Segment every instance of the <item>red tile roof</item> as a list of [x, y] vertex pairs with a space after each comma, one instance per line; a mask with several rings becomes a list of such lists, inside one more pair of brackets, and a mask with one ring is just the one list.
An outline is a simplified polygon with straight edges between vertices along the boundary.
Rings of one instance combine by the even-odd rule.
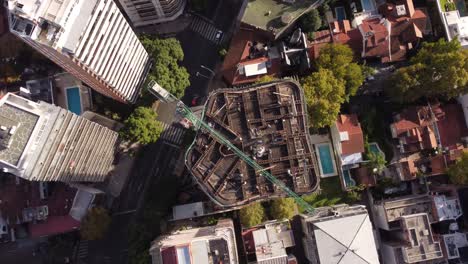
[[365, 186], [375, 186], [376, 184], [376, 180], [375, 175], [371, 172], [367, 166], [364, 166], [351, 170], [352, 174], [356, 176], [357, 183], [358, 182], [361, 186], [361, 184]]
[[[270, 41], [263, 31], [254, 28], [254, 27], [242, 24], [240, 29], [234, 36], [231, 41], [230, 46], [223, 63], [221, 71], [224, 78], [230, 85], [235, 85], [254, 82], [263, 76], [268, 75], [278, 77], [281, 72], [281, 58], [270, 59], [266, 56], [253, 59], [249, 58], [250, 49], [255, 42], [267, 44]], [[270, 60], [271, 66], [267, 70], [267, 74], [256, 75], [247, 77], [247, 76], [240, 74], [238, 70], [239, 66], [257, 63], [265, 62]]]
[[445, 112], [445, 118], [438, 120], [437, 125], [440, 137], [442, 147], [451, 149], [455, 149], [463, 143], [461, 139], [468, 136], [468, 129], [466, 125], [462, 108], [459, 104], [450, 104], [442, 106], [442, 110]]
[[35, 207], [47, 205], [49, 214], [49, 218], [67, 216], [73, 203], [73, 200], [76, 193], [76, 189], [68, 186], [64, 183], [50, 183], [48, 188], [49, 188], [50, 195], [45, 199], [40, 199], [39, 186], [39, 182], [32, 182], [21, 179], [19, 179], [19, 184], [16, 184], [15, 177], [6, 175], [1, 179], [3, 180], [0, 184], [0, 210], [2, 217], [8, 219], [11, 225], [15, 225], [17, 219], [22, 219], [23, 209], [31, 207]]
[[80, 226], [80, 222], [74, 219], [69, 215], [64, 216], [50, 216], [44, 221], [40, 223], [35, 224], [30, 222], [29, 227], [30, 236], [33, 238], [58, 234], [69, 232], [78, 229]]
[[364, 144], [363, 133], [360, 124], [356, 115], [354, 113], [350, 115], [339, 115], [338, 119], [336, 122], [337, 127], [339, 132], [347, 132], [348, 134], [349, 140], [341, 142], [342, 150], [342, 155], [347, 155], [356, 153], [360, 153], [364, 152]]
[[369, 58], [374, 57], [378, 57], [385, 61], [389, 56], [389, 33], [386, 26], [385, 27], [384, 20], [377, 18], [372, 19], [363, 20], [361, 25], [359, 25], [359, 29], [360, 29], [365, 38], [364, 45], [364, 52], [363, 57], [367, 57]]

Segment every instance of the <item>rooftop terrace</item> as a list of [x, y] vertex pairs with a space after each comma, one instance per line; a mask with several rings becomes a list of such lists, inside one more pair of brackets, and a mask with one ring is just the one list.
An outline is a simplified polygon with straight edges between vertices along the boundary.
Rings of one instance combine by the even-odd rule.
[[5, 147], [0, 149], [0, 159], [12, 165], [16, 166], [18, 163], [25, 149], [31, 135], [39, 118], [39, 116], [13, 105], [8, 103], [0, 104], [0, 120], [1, 130], [10, 135]]
[[[292, 190], [300, 194], [310, 193], [316, 189], [318, 183], [316, 169], [316, 162], [310, 146], [306, 113], [302, 91], [296, 83], [289, 81], [283, 81], [270, 84], [236, 90], [232, 89], [221, 89], [211, 94], [206, 105], [204, 119], [207, 123], [274, 176], [285, 183]], [[242, 205], [254, 200], [260, 200], [283, 196], [286, 194], [260, 175], [260, 171], [255, 171], [226, 147], [202, 130], [198, 134], [192, 147], [189, 151], [187, 158], [187, 166], [202, 188], [213, 200], [224, 206], [233, 206]]]
[[249, 0], [243, 17], [242, 22], [252, 25], [271, 32], [275, 35], [278, 35], [290, 24], [311, 8], [316, 1], [314, 0], [297, 0], [293, 1], [279, 0]]

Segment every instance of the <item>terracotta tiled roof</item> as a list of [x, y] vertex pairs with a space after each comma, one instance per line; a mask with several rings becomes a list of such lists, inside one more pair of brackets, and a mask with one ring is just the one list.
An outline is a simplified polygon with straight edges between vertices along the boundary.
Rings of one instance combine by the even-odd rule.
[[230, 85], [235, 85], [254, 82], [266, 74], [247, 77], [244, 75], [239, 74], [238, 70], [239, 66], [257, 63], [261, 62], [270, 61], [271, 65], [267, 70], [268, 71], [266, 75], [279, 76], [281, 72], [281, 60], [278, 58], [270, 59], [265, 56], [253, 59], [249, 58], [250, 49], [255, 42], [262, 43], [268, 43], [269, 40], [263, 31], [254, 28], [245, 24], [242, 24], [240, 29], [232, 38], [228, 52], [225, 57], [221, 70], [224, 78]]
[[358, 183], [367, 186], [375, 186], [376, 184], [376, 180], [374, 174], [370, 171], [368, 167], [364, 166], [363, 166], [356, 169], [352, 170], [353, 175], [355, 175]]
[[389, 33], [386, 27], [381, 19], [377, 18], [372, 19], [363, 20], [361, 25], [359, 27], [362, 33], [365, 37], [364, 57], [378, 57], [383, 59], [389, 56]]
[[437, 124], [441, 142], [442, 147], [446, 147], [450, 149], [456, 149], [458, 145], [462, 145], [462, 138], [468, 136], [468, 131], [461, 106], [458, 104], [450, 104], [442, 106], [442, 109], [445, 113], [445, 118], [438, 120]]
[[336, 122], [337, 127], [339, 132], [347, 132], [348, 134], [349, 140], [343, 141], [341, 142], [342, 150], [342, 155], [347, 155], [355, 153], [364, 153], [364, 144], [363, 133], [360, 124], [356, 115], [352, 114], [350, 115], [339, 115], [338, 119]]
[[32, 182], [21, 179], [19, 179], [19, 184], [16, 184], [14, 176], [4, 176], [0, 186], [0, 211], [3, 218], [8, 218], [11, 224], [15, 224], [17, 218], [21, 219], [23, 210], [28, 207], [36, 207], [46, 205], [48, 205], [49, 217], [56, 216], [67, 216], [72, 205], [76, 190], [63, 183], [54, 183], [49, 185], [49, 189], [51, 193], [49, 197], [44, 200], [40, 199], [39, 186], [39, 182]]
[[63, 216], [49, 216], [44, 222], [33, 224], [35, 223], [29, 223], [29, 231], [32, 238], [36, 238], [44, 236], [59, 234], [72, 231], [78, 229], [80, 226], [80, 222], [74, 219], [69, 215]]

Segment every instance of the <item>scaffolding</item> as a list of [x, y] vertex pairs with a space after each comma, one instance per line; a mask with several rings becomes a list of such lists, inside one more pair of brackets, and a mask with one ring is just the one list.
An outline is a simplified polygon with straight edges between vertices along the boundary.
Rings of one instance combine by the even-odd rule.
[[[189, 107], [162, 88], [155, 82], [150, 82], [149, 89], [153, 94], [159, 98], [162, 97], [161, 92], [162, 90], [167, 101], [177, 101], [177, 112], [192, 123], [195, 130], [204, 130], [210, 134], [216, 141], [225, 146], [246, 163], [255, 170], [255, 172], [259, 174], [271, 182], [273, 185], [282, 190], [290, 197], [294, 199], [297, 204], [310, 214], [314, 213], [315, 209], [310, 205], [300, 196], [275, 177], [267, 170], [272, 168], [264, 168], [256, 162], [248, 155], [239, 149], [219, 132], [214, 129], [201, 118], [194, 114]], [[167, 100], [170, 95], [172, 100]]]

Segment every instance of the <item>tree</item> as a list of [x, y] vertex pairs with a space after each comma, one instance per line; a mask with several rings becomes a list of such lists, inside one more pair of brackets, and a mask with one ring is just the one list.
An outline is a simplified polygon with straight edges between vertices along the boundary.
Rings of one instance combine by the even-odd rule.
[[95, 240], [103, 238], [111, 222], [111, 218], [108, 213], [107, 210], [101, 207], [92, 207], [88, 212], [85, 218], [83, 219], [80, 232], [82, 238], [86, 240]]
[[459, 185], [464, 185], [468, 184], [468, 153], [464, 152], [466, 153], [463, 153], [460, 159], [456, 161], [456, 163], [452, 165], [447, 169], [447, 173], [452, 183]]
[[322, 24], [322, 20], [319, 13], [317, 9], [312, 9], [312, 10], [303, 15], [299, 18], [299, 27], [305, 32], [314, 32], [321, 28]]
[[316, 67], [319, 69], [327, 69], [333, 72], [335, 77], [338, 79], [343, 80], [345, 87], [346, 94], [345, 101], [349, 100], [349, 97], [355, 95], [359, 87], [363, 84], [364, 80], [363, 67], [354, 62], [353, 63], [354, 53], [347, 45], [339, 44], [328, 44], [320, 49], [320, 54], [316, 61]]
[[421, 98], [444, 97], [448, 99], [468, 92], [468, 51], [462, 48], [457, 38], [449, 42], [441, 38], [439, 41], [431, 43], [424, 43], [420, 51], [410, 61], [411, 65], [398, 69], [391, 78], [391, 87], [388, 92], [394, 100], [401, 102], [412, 102]]
[[163, 130], [162, 123], [156, 120], [158, 114], [148, 107], [137, 107], [134, 111], [130, 116], [124, 123], [125, 126], [121, 132], [121, 136], [125, 139], [134, 142], [138, 142], [145, 145], [156, 142]]
[[265, 219], [265, 215], [264, 208], [261, 203], [256, 202], [258, 203], [253, 203], [247, 206], [242, 208], [239, 213], [240, 214], [240, 218], [241, 224], [245, 227], [250, 227], [261, 224]]
[[382, 153], [377, 153], [372, 151], [368, 151], [366, 154], [368, 159], [369, 159], [369, 163], [367, 163], [368, 168], [370, 168], [373, 172], [377, 174], [381, 174], [385, 168], [386, 166], [386, 162], [385, 158]]
[[271, 203], [271, 216], [275, 219], [291, 219], [296, 213], [296, 204], [293, 198], [278, 198], [278, 199], [274, 199]]
[[190, 76], [185, 67], [178, 65], [184, 58], [184, 54], [179, 41], [175, 38], [161, 39], [155, 38], [155, 39], [144, 36], [141, 40], [142, 43], [154, 61], [152, 70], [148, 78], [151, 80], [155, 80], [159, 85], [174, 95], [179, 98], [183, 96], [185, 90], [190, 84], [189, 78]]
[[345, 89], [344, 82], [334, 77], [334, 73], [332, 71], [325, 69], [319, 69], [319, 71], [313, 73], [309, 76], [302, 79], [302, 86], [304, 91], [308, 112], [311, 127], [318, 128], [324, 127], [330, 125], [337, 120], [336, 118], [340, 111], [340, 106], [345, 100]]
[[256, 80], [254, 84], [259, 84], [271, 82], [277, 80], [277, 79], [269, 75], [265, 75]]

